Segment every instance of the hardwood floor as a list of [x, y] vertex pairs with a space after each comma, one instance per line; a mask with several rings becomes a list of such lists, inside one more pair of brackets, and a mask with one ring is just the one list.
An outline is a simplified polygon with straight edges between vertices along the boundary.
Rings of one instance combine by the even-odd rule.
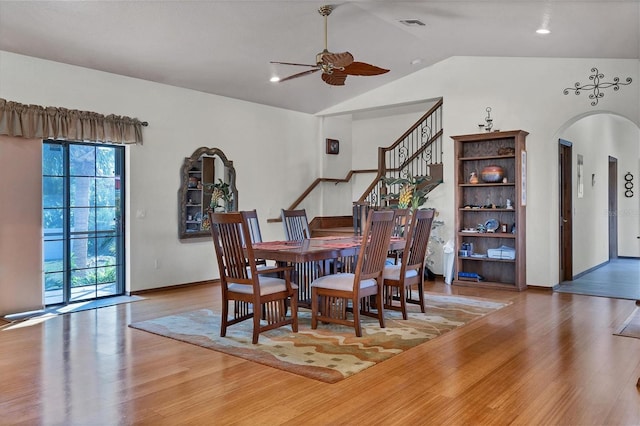
[[219, 304], [219, 288], [213, 284], [147, 293], [143, 301], [14, 324], [0, 329], [0, 372], [2, 379], [0, 398], [0, 424], [87, 425], [144, 424], [163, 425], [186, 424], [292, 424], [515, 424], [640, 425], [640, 390], [635, 386], [640, 374], [640, 340], [612, 335], [636, 307], [635, 301], [569, 294], [531, 289], [521, 293], [445, 286], [442, 282], [429, 285], [427, 290], [513, 301], [511, 306], [414, 348], [337, 384], [326, 384], [224, 354], [126, 327], [132, 322]]

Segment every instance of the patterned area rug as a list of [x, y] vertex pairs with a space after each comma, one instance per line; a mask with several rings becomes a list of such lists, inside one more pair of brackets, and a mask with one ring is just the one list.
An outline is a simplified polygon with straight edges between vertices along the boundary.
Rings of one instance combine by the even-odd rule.
[[251, 320], [228, 327], [226, 337], [220, 337], [220, 312], [203, 309], [130, 324], [131, 327], [218, 351], [329, 383], [337, 382], [413, 347], [476, 320], [509, 304], [483, 299], [454, 296], [426, 294], [426, 313], [422, 314], [417, 306], [410, 306], [409, 320], [402, 320], [399, 312], [385, 311], [385, 328], [380, 328], [376, 318], [363, 317], [362, 324], [363, 337], [357, 338], [352, 328], [339, 325], [319, 324], [315, 331], [310, 328], [311, 312], [305, 309], [299, 309], [299, 332], [294, 334], [288, 326], [262, 333], [256, 346], [251, 343]]
[[614, 334], [615, 335], [623, 336], [627, 337], [640, 338], [640, 308], [635, 308], [634, 312], [627, 318], [624, 323]]

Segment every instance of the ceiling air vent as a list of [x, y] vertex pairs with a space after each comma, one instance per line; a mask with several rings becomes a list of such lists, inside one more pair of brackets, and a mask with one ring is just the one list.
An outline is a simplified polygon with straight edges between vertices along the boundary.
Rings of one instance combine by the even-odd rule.
[[399, 22], [407, 26], [414, 27], [425, 26], [425, 23], [417, 19], [408, 19], [404, 20], [400, 20]]

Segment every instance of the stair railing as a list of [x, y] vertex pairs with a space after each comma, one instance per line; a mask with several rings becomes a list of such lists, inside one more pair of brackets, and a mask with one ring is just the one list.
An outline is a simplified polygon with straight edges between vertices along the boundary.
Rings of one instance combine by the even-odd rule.
[[[432, 178], [428, 185], [434, 187], [442, 182], [442, 138], [443, 134], [442, 117], [442, 109], [443, 101], [441, 97], [422, 117], [390, 146], [385, 148], [378, 147], [378, 169], [370, 169], [352, 170], [343, 178], [317, 178], [309, 186], [287, 209], [295, 210], [307, 196], [320, 184], [324, 182], [339, 183], [348, 183], [354, 174], [375, 173], [375, 177], [359, 199], [354, 201], [354, 205], [367, 205], [375, 208], [388, 205], [383, 196], [390, 191], [394, 193], [399, 192], [399, 188], [390, 188], [382, 183], [381, 177], [431, 176]], [[270, 223], [282, 221], [280, 217], [266, 220]]]
[[432, 108], [428, 111], [411, 127], [390, 146], [378, 148], [378, 169], [375, 178], [355, 203], [378, 207], [386, 206], [387, 202], [383, 197], [388, 193], [399, 193], [399, 188], [389, 187], [382, 182], [381, 177], [396, 178], [414, 176], [431, 176], [432, 180], [428, 183], [433, 187], [442, 182], [442, 138], [443, 134], [442, 117], [442, 109], [443, 101], [441, 97]]
[[[336, 184], [341, 183], [348, 183], [354, 175], [358, 174], [373, 173], [377, 173], [377, 169], [359, 169], [357, 170], [350, 170], [347, 175], [343, 178], [316, 178], [307, 188], [288, 208], [288, 210], [295, 210], [308, 195], [319, 185], [324, 182], [332, 183]], [[279, 222], [281, 221], [281, 218], [272, 218], [267, 220], [268, 223]]]

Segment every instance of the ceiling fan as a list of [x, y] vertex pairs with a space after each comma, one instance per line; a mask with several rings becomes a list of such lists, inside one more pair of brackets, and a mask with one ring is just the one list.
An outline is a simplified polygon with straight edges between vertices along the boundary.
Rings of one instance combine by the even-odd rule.
[[348, 52], [338, 53], [329, 52], [327, 46], [327, 19], [334, 7], [330, 5], [326, 5], [319, 8], [318, 13], [324, 17], [325, 39], [325, 46], [324, 50], [316, 55], [316, 65], [272, 61], [269, 63], [298, 66], [311, 67], [312, 69], [291, 75], [277, 81], [282, 82], [314, 73], [318, 71], [322, 71], [321, 79], [330, 85], [343, 86], [348, 75], [365, 76], [369, 76], [383, 74], [390, 71], [376, 66], [361, 62], [355, 62], [352, 54]]

